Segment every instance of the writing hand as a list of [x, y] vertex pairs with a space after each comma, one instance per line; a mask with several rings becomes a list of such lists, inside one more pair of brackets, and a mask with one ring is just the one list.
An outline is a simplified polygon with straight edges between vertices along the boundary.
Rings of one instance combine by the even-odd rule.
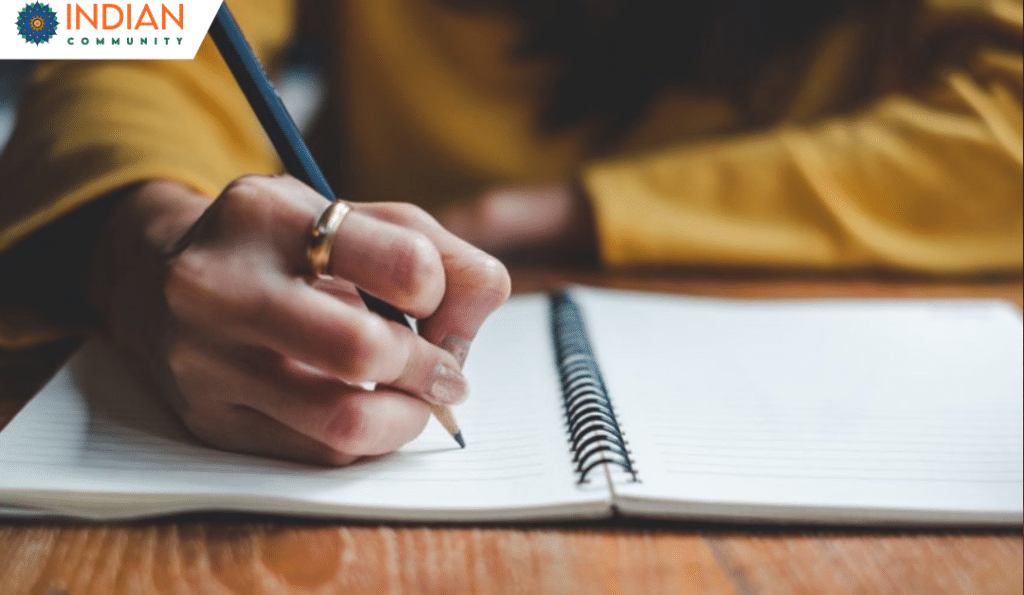
[[[133, 189], [121, 199], [94, 254], [90, 288], [91, 300], [104, 318], [113, 341], [126, 352], [197, 437], [221, 448], [330, 464], [345, 464], [360, 456], [387, 453], [416, 436], [428, 421], [428, 403], [456, 403], [467, 397], [461, 366], [470, 342], [483, 320], [507, 298], [511, 284], [503, 266], [495, 259], [454, 236], [423, 211], [411, 205], [394, 203], [356, 204], [336, 232], [328, 279], [311, 280], [305, 242], [313, 221], [328, 201], [292, 177], [244, 177], [233, 183], [213, 202], [184, 185], [173, 181], [152, 181]], [[356, 292], [357, 285], [419, 319], [420, 334], [368, 312]], [[375, 392], [359, 387], [363, 382], [378, 382]]]

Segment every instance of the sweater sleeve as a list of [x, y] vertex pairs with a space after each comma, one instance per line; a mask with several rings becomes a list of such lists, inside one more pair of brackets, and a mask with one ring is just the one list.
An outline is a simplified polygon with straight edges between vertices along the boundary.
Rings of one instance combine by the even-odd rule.
[[[68, 289], [61, 281], [81, 274], [83, 246], [74, 245], [96, 209], [91, 203], [115, 190], [146, 179], [165, 178], [180, 180], [213, 197], [231, 180], [247, 172], [280, 172], [280, 167], [258, 123], [209, 38], [192, 61], [134, 61], [56, 62], [40, 65], [22, 101], [18, 122], [0, 162], [0, 276], [13, 281], [0, 281], [0, 347], [9, 349], [29, 346], [61, 337], [88, 324], [83, 308], [69, 307], [57, 294]], [[263, 64], [272, 64], [291, 36], [294, 7], [286, 0], [232, 3], [233, 11]], [[49, 252], [61, 252], [65, 257], [47, 258]]]
[[594, 164], [583, 172], [583, 181], [593, 200], [603, 258], [611, 266], [699, 263], [727, 266], [766, 266], [813, 268], [889, 268], [936, 273], [973, 273], [1022, 269], [1022, 13], [1020, 0], [925, 4], [924, 25], [951, 34], [969, 48], [938, 64], [923, 83], [909, 90], [887, 93], [852, 115], [782, 125], [766, 131]]

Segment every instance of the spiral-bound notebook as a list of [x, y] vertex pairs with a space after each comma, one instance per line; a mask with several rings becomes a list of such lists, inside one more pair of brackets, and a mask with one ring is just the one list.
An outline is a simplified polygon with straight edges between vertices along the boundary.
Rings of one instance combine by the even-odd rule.
[[714, 520], [879, 524], [1022, 524], [1022, 322], [1016, 308], [997, 301], [733, 301], [578, 288], [563, 294], [516, 296], [484, 325], [466, 364], [473, 395], [457, 412], [470, 446], [460, 451], [436, 423], [399, 452], [334, 470], [218, 451], [196, 444], [160, 403], [137, 385], [109, 349], [97, 342], [87, 344], [0, 434], [0, 506], [6, 514], [112, 519], [211, 510], [421, 521], [578, 519], [616, 514]]

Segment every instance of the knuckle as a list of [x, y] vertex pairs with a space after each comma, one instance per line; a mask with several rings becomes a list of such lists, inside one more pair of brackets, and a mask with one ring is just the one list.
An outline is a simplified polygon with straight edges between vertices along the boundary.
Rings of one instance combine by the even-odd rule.
[[163, 294], [169, 312], [173, 318], [180, 319], [192, 318], [197, 308], [197, 302], [202, 291], [200, 289], [204, 284], [208, 267], [205, 266], [203, 255], [194, 251], [189, 251], [176, 256], [167, 263], [163, 280]]
[[229, 425], [228, 413], [225, 409], [217, 407], [209, 407], [195, 406], [187, 409], [181, 416], [181, 420], [186, 429], [200, 440], [215, 447], [231, 449], [232, 445], [225, 440], [225, 430]]
[[336, 406], [325, 429], [325, 439], [329, 446], [342, 453], [353, 455], [367, 454], [372, 450], [379, 438], [380, 430], [374, 418], [363, 405], [363, 400], [355, 398], [341, 400]]
[[208, 435], [214, 433], [213, 429], [215, 425], [212, 415], [205, 409], [190, 406], [187, 410], [181, 413], [181, 420], [188, 430], [195, 436], [205, 440]]
[[263, 183], [264, 177], [256, 174], [243, 174], [229, 183], [225, 188], [222, 194], [227, 195], [242, 195], [255, 193]]
[[438, 225], [435, 219], [423, 209], [415, 204], [404, 202], [396, 202], [392, 203], [387, 203], [386, 208], [382, 209], [381, 214], [383, 219], [394, 224], [415, 229], [430, 226]]
[[281, 222], [283, 202], [274, 197], [266, 181], [261, 176], [247, 175], [239, 178], [230, 183], [218, 199], [220, 219], [236, 229], [250, 229], [260, 231], [277, 229]]
[[168, 314], [173, 321], [207, 325], [218, 325], [228, 324], [238, 328], [256, 329], [266, 327], [268, 317], [289, 308], [288, 292], [275, 285], [253, 282], [249, 275], [241, 276], [231, 266], [227, 267], [211, 253], [196, 251], [181, 254], [168, 262], [164, 274], [162, 291]]
[[226, 209], [233, 208], [241, 208], [246, 204], [257, 199], [261, 193], [260, 182], [256, 176], [252, 175], [245, 175], [234, 180], [227, 185], [219, 198], [218, 202], [222, 203], [222, 208]]
[[479, 251], [466, 267], [461, 272], [461, 278], [479, 292], [493, 296], [496, 306], [506, 301], [511, 292], [511, 280], [507, 269], [501, 261], [486, 253]]
[[226, 304], [222, 309], [229, 319], [234, 321], [240, 328], [253, 329], [262, 329], [267, 327], [268, 317], [273, 317], [288, 309], [288, 298], [272, 290], [263, 284], [253, 284], [246, 287], [230, 298], [230, 305]]
[[381, 380], [380, 365], [388, 351], [391, 334], [384, 321], [374, 316], [366, 316], [360, 325], [359, 329], [352, 335], [344, 352], [345, 356], [341, 362], [339, 372], [344, 380], [348, 382], [360, 382]]
[[196, 371], [196, 359], [194, 355], [193, 350], [189, 345], [179, 339], [173, 339], [168, 341], [165, 350], [165, 357], [169, 368], [172, 374], [176, 379], [179, 385], [184, 384], [188, 384], [188, 380], [194, 376]]
[[388, 272], [389, 277], [406, 299], [412, 302], [432, 302], [435, 308], [443, 292], [444, 271], [440, 253], [428, 237], [423, 234], [409, 231], [404, 241], [396, 243], [393, 247], [394, 252]]

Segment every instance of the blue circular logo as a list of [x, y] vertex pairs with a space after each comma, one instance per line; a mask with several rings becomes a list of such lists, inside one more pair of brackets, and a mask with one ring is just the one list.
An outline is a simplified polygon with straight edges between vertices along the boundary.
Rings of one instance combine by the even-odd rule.
[[58, 24], [56, 13], [48, 5], [37, 2], [32, 4], [27, 4], [23, 10], [19, 13], [17, 23], [19, 35], [28, 43], [32, 43], [36, 45], [47, 42], [55, 35]]

